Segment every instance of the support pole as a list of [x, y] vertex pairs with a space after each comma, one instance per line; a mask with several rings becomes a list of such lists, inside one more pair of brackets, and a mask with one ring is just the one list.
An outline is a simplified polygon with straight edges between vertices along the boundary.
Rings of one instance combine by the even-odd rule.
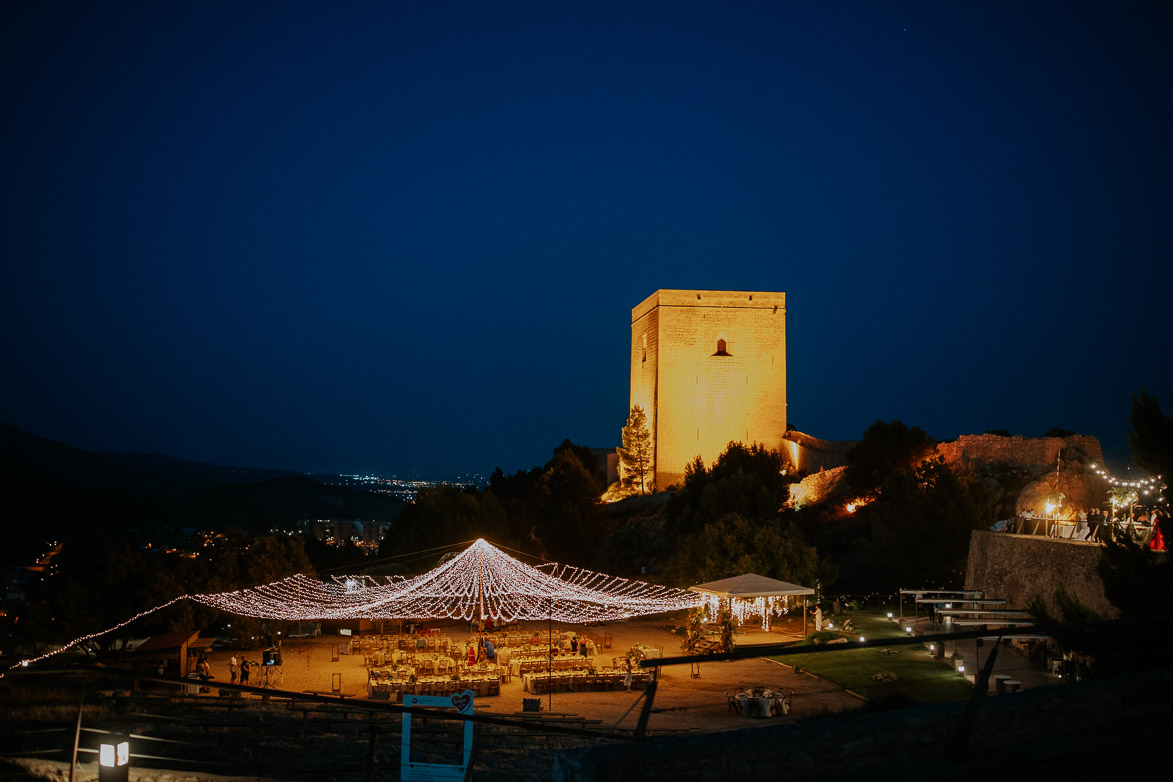
[[73, 782], [75, 769], [77, 764], [77, 757], [84, 702], [85, 690], [85, 686], [83, 682], [79, 704], [75, 732], [73, 743], [69, 777], [69, 782]]

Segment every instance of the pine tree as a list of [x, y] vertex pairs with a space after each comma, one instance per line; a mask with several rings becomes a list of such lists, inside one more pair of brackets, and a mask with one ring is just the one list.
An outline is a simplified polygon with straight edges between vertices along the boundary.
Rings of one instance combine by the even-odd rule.
[[622, 431], [622, 447], [617, 450], [623, 473], [622, 481], [624, 486], [643, 494], [649, 493], [653, 488], [652, 463], [652, 442], [645, 413], [640, 405], [634, 405]]

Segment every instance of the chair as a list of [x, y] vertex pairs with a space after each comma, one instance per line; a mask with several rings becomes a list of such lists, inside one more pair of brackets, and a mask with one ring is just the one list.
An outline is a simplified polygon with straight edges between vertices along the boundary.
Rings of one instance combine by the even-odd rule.
[[740, 713], [740, 707], [735, 693], [726, 689], [725, 694], [727, 701], [727, 706], [729, 711], [736, 713]]
[[332, 693], [341, 693], [341, 673], [336, 672], [332, 673], [331, 690]]
[[607, 649], [611, 648], [612, 642], [612, 633], [606, 632], [603, 639], [603, 648]]

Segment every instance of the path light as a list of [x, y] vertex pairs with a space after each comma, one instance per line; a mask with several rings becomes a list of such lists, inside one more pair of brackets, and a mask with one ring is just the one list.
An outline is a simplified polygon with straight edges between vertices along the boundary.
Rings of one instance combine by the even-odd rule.
[[860, 637], [859, 635], [859, 642], [865, 642], [865, 637], [861, 635]]
[[930, 652], [935, 652], [935, 645], [936, 644], [930, 643], [928, 648]]
[[963, 664], [958, 664], [957, 669], [958, 673], [963, 674], [964, 674], [965, 668]]
[[888, 619], [892, 619], [893, 617], [893, 613], [888, 611], [887, 616]]
[[911, 635], [913, 631], [913, 628], [911, 624], [907, 625], [906, 625], [905, 629], [908, 634]]
[[129, 744], [128, 737], [110, 733], [100, 744], [99, 751], [99, 782], [128, 782], [129, 776]]

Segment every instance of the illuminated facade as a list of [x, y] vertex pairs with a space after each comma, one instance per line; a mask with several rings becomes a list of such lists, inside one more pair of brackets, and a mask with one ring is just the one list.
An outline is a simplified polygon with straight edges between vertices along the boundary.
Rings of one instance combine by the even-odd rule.
[[787, 427], [785, 325], [785, 293], [775, 292], [747, 292], [680, 290], [658, 290], [632, 310], [630, 403], [644, 408], [653, 440], [656, 490], [661, 491], [683, 482], [685, 466], [698, 455], [710, 466], [730, 442], [757, 443], [780, 450]]

